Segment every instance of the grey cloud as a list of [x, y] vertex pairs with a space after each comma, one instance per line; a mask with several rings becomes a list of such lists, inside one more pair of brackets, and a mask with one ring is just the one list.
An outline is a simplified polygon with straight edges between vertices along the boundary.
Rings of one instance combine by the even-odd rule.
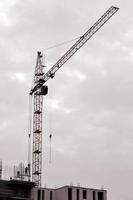
[[[56, 185], [68, 184], [73, 181], [76, 185], [79, 181], [83, 186], [94, 187], [101, 187], [103, 184], [109, 191], [108, 200], [126, 199], [131, 200], [133, 196], [129, 193], [132, 183], [132, 167], [133, 165], [131, 152], [132, 146], [132, 132], [133, 128], [132, 123], [132, 104], [133, 100], [132, 89], [132, 41], [129, 42], [129, 31], [132, 31], [132, 11], [133, 3], [129, 0], [125, 2], [118, 0], [116, 6], [120, 7], [120, 11], [98, 33], [68, 62], [62, 68], [52, 81], [53, 82], [54, 98], [61, 101], [57, 110], [52, 109], [53, 117], [52, 124], [53, 144], [53, 157], [52, 166], [48, 166], [48, 150], [49, 143], [48, 139], [49, 131], [49, 113], [51, 108], [48, 103], [51, 98], [50, 94], [44, 101], [44, 147], [43, 160], [44, 182], [46, 181], [48, 185]], [[7, 161], [14, 162], [21, 160], [26, 161], [28, 125], [28, 94], [34, 70], [36, 59], [36, 51], [47, 47], [76, 37], [80, 35], [101, 16], [106, 9], [113, 4], [111, 0], [101, 2], [97, 0], [80, 2], [80, 0], [76, 1], [32, 1], [19, 1], [8, 10], [8, 16], [11, 22], [10, 26], [1, 25], [0, 51], [1, 57], [0, 61], [1, 65], [0, 70], [1, 74], [0, 85], [1, 96], [0, 97], [1, 127], [4, 122], [8, 123], [1, 129], [0, 140], [0, 156]], [[67, 49], [71, 44], [66, 45], [66, 46], [46, 52], [46, 64], [50, 67]], [[10, 75], [21, 72], [26, 76], [25, 82], [20, 82], [16, 79], [12, 80]], [[73, 75], [74, 69], [86, 75], [85, 79], [81, 81]], [[71, 109], [70, 113], [64, 112], [65, 108]], [[73, 76], [67, 76], [67, 71], [71, 72]], [[20, 146], [24, 151], [18, 150]]]

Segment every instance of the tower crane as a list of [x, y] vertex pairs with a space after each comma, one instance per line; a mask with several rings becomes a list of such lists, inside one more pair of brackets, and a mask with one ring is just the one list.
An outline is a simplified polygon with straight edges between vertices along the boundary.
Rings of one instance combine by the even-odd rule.
[[[44, 68], [43, 64], [42, 59], [43, 56], [41, 52], [37, 52], [37, 60], [35, 69], [34, 80], [34, 85], [32, 89], [30, 90], [30, 94], [33, 98], [33, 113], [32, 126], [33, 124], [32, 133], [33, 137], [32, 146], [32, 167], [31, 171], [32, 175], [32, 181], [36, 182], [36, 186], [41, 186], [42, 168], [42, 128], [43, 100], [43, 96], [47, 95], [48, 91], [48, 87], [44, 84], [51, 78], [54, 78], [56, 72], [83, 46], [100, 28], [120, 9], [118, 7], [112, 6], [111, 6], [85, 33], [76, 41], [74, 45], [72, 45], [70, 49], [51, 67], [52, 68], [45, 73], [44, 72]], [[30, 162], [29, 165], [30, 167]]]

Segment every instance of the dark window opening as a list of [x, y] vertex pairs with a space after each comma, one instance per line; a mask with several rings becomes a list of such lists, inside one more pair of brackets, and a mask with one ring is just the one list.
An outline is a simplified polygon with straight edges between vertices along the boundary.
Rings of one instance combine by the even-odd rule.
[[50, 192], [50, 200], [52, 200], [52, 199], [53, 194], [51, 190]]
[[87, 191], [85, 190], [83, 190], [83, 199], [86, 199], [87, 197]]
[[79, 189], [77, 189], [77, 200], [79, 200]]
[[104, 200], [104, 197], [103, 192], [98, 192], [98, 200]]
[[68, 188], [68, 200], [72, 200], [72, 188]]
[[96, 200], [96, 194], [94, 190], [93, 193], [93, 200]]
[[44, 190], [42, 190], [42, 200], [44, 200]]
[[41, 192], [42, 191], [38, 190], [37, 199], [38, 200], [40, 200]]

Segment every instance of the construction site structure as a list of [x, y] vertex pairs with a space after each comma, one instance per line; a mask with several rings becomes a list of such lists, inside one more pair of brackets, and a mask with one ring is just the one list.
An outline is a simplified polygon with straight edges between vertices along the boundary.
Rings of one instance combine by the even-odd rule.
[[3, 168], [2, 163], [2, 159], [0, 159], [0, 181], [2, 178], [2, 166]]
[[[77, 41], [51, 68], [51, 69], [44, 73], [44, 66], [42, 61], [42, 57], [43, 57], [42, 53], [40, 52], [37, 53], [37, 59], [34, 77], [34, 85], [30, 92], [30, 94], [33, 98], [33, 107], [34, 105], [32, 120], [33, 118], [32, 125], [33, 125], [32, 132], [33, 136], [32, 151], [32, 169], [28, 171], [33, 174], [32, 175], [32, 181], [36, 183], [36, 187], [37, 186], [41, 187], [42, 167], [42, 119], [43, 109], [42, 111], [43, 105], [43, 96], [47, 95], [48, 91], [48, 86], [44, 85], [49, 79], [54, 77], [56, 72], [60, 69], [62, 65], [68, 61], [88, 40], [109, 20], [118, 10], [120, 8], [114, 7], [116, 6], [111, 6], [90, 28], [90, 29], [85, 32]], [[29, 139], [31, 139], [31, 133], [29, 133]], [[31, 166], [29, 161], [29, 167]]]
[[77, 186], [67, 185], [62, 187], [50, 188], [43, 187], [39, 188], [40, 187], [35, 187], [35, 183], [27, 181], [18, 180], [14, 180], [12, 179], [10, 180], [0, 180], [0, 200], [14, 200], [12, 199], [21, 200], [107, 200], [107, 191], [103, 189], [99, 189], [89, 188]]
[[28, 167], [24, 165], [25, 164], [21, 162], [21, 164], [20, 162], [18, 166], [14, 165], [13, 168], [13, 177], [15, 180], [19, 180], [28, 181], [29, 179], [30, 174], [29, 173]]
[[31, 195], [31, 199], [34, 200], [69, 200], [107, 200], [107, 191], [103, 189], [98, 189], [90, 188], [75, 186], [66, 185], [66, 186], [55, 188], [40, 188], [34, 187], [32, 190]]
[[[100, 28], [118, 11], [118, 7], [111, 6], [93, 26], [83, 35], [79, 39], [57, 62], [48, 72], [44, 73], [44, 68], [42, 60], [42, 53], [40, 52], [37, 53], [37, 59], [34, 77], [34, 85], [30, 92], [30, 96], [33, 97], [33, 107], [34, 105], [33, 114], [33, 127], [32, 129], [33, 133], [32, 156], [32, 168], [31, 170], [30, 155], [30, 150], [28, 156], [28, 164], [26, 167], [22, 162], [18, 166], [14, 166], [13, 169], [14, 175], [9, 177], [8, 180], [3, 179], [2, 171], [3, 173], [3, 170], [6, 174], [8, 170], [3, 167], [2, 163], [2, 159], [0, 159], [0, 200], [10, 200], [14, 199], [25, 200], [82, 200], [107, 200], [107, 191], [103, 187], [100, 189], [88, 188], [84, 187], [80, 187], [80, 183], [76, 186], [71, 185], [67, 185], [62, 187], [49, 188], [45, 187], [41, 187], [42, 162], [42, 117], [43, 109], [42, 111], [43, 102], [43, 98], [48, 92], [48, 88], [45, 84], [49, 79], [54, 77], [55, 74], [63, 64], [73, 56]], [[29, 151], [31, 146], [31, 130], [29, 136]], [[12, 175], [12, 169], [8, 165], [9, 171]], [[32, 182], [30, 178], [32, 174]]]
[[35, 188], [35, 183], [27, 181], [17, 180], [12, 179], [8, 180], [0, 180], [0, 200], [14, 200], [12, 199], [21, 200], [31, 200], [31, 192], [33, 188], [34, 186]]

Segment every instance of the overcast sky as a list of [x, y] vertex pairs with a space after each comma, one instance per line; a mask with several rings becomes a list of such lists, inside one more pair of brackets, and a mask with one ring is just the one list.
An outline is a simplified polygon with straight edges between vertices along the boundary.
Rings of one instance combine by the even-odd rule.
[[[48, 47], [77, 37], [83, 34], [111, 5], [118, 6], [120, 9], [86, 44], [58, 71], [54, 79], [49, 81], [49, 94], [44, 100], [43, 125], [44, 132], [43, 139], [43, 183], [51, 187], [73, 183], [76, 186], [79, 182], [81, 186], [95, 188], [99, 188], [103, 187], [108, 190], [108, 200], [133, 200], [132, 190], [133, 184], [133, 13], [133, 2], [130, 0], [100, 0], [44, 0], [0, 0], [0, 110], [0, 156], [3, 160], [5, 164], [15, 164], [21, 161], [26, 163], [27, 159], [28, 121], [28, 96], [33, 76], [36, 60], [36, 51], [44, 49]], [[45, 55], [45, 64], [50, 68], [73, 43], [69, 44], [43, 52]], [[52, 163], [49, 165], [49, 129], [52, 125]]]

